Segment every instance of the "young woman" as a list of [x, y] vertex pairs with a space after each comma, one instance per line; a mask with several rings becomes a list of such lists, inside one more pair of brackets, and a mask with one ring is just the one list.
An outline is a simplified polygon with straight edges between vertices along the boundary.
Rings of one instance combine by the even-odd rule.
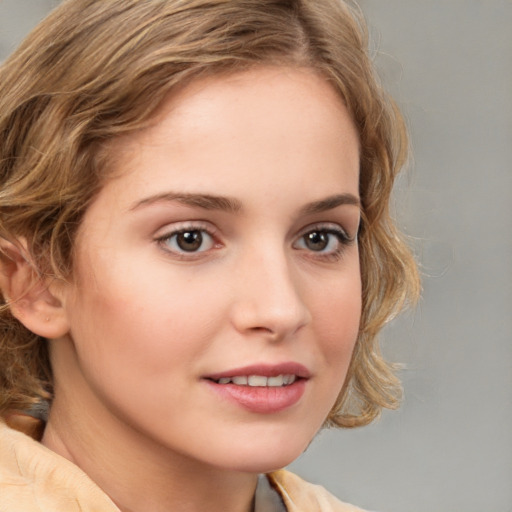
[[1, 286], [0, 405], [0, 511], [102, 511], [334, 511], [357, 510], [280, 469], [301, 454], [322, 426], [353, 427], [371, 422], [383, 407], [396, 407], [400, 386], [379, 353], [375, 335], [417, 293], [416, 267], [388, 215], [392, 183], [405, 158], [406, 142], [401, 117], [376, 82], [368, 56], [364, 23], [355, 6], [333, 0], [67, 0], [42, 22], [0, 70], [0, 210]]

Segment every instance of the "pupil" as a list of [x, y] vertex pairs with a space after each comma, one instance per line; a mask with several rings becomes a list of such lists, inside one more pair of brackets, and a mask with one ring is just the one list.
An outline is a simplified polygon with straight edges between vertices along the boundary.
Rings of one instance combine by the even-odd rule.
[[192, 252], [197, 250], [201, 247], [203, 239], [202, 235], [200, 231], [188, 231], [177, 234], [177, 245], [183, 250], [188, 252]]
[[306, 244], [308, 248], [314, 251], [319, 251], [324, 250], [327, 246], [329, 241], [328, 234], [320, 232], [310, 232], [306, 237]]

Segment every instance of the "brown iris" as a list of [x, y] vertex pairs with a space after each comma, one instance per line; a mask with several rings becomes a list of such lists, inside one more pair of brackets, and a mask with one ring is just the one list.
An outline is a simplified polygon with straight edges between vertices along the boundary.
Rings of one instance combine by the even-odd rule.
[[318, 231], [314, 231], [309, 233], [304, 236], [305, 244], [307, 248], [313, 251], [323, 251], [328, 246], [330, 234], [325, 232]]
[[180, 249], [186, 252], [192, 252], [196, 251], [201, 248], [203, 241], [203, 236], [200, 230], [193, 230], [189, 231], [186, 231], [176, 234], [176, 243]]

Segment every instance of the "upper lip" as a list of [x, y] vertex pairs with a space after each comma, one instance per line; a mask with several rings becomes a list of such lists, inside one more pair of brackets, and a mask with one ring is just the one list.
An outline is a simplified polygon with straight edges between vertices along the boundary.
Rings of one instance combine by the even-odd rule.
[[204, 378], [215, 380], [238, 376], [247, 376], [256, 375], [260, 376], [273, 377], [281, 375], [294, 375], [301, 378], [311, 378], [311, 372], [302, 364], [294, 362], [284, 362], [286, 363], [274, 364], [256, 364], [228, 370], [216, 373], [206, 375]]

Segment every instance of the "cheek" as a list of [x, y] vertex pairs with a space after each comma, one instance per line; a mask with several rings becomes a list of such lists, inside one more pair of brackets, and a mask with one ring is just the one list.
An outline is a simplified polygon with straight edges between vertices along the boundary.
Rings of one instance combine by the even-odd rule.
[[329, 339], [337, 338], [348, 341], [357, 335], [360, 323], [362, 303], [362, 294], [361, 281], [359, 271], [359, 266], [351, 272], [339, 279], [333, 280], [321, 290], [314, 304], [313, 319], [321, 319], [322, 329]]
[[[94, 358], [96, 363], [105, 366], [107, 372], [122, 371], [118, 368], [138, 368], [137, 373], [157, 373], [185, 363], [187, 358], [191, 361], [195, 353], [200, 353], [210, 343], [218, 323], [223, 316], [221, 312], [222, 307], [218, 292], [199, 279], [189, 280], [172, 274], [167, 278], [162, 272], [155, 276], [152, 271], [145, 271], [138, 276], [135, 268], [122, 272], [103, 272], [102, 287], [84, 286], [78, 302], [74, 308], [73, 336], [79, 352], [88, 358]], [[108, 363], [112, 361], [116, 362], [117, 369]], [[97, 281], [101, 270], [97, 269]], [[131, 279], [125, 279], [124, 275], [130, 275]]]
[[315, 308], [312, 312], [313, 323], [325, 363], [326, 367], [331, 369], [331, 374], [336, 383], [342, 385], [351, 360], [352, 354], [359, 332], [362, 305], [361, 282], [358, 272], [354, 272], [348, 279], [344, 279], [331, 286], [327, 290], [315, 304]]
[[359, 331], [361, 312], [361, 285], [357, 272], [348, 277], [329, 282], [329, 286], [325, 285], [312, 302], [315, 306], [310, 309], [312, 316], [312, 328], [316, 342], [318, 358], [318, 371], [314, 380], [315, 385], [306, 417], [303, 422], [307, 425], [312, 425], [312, 435], [321, 427], [336, 401], [344, 384]]

